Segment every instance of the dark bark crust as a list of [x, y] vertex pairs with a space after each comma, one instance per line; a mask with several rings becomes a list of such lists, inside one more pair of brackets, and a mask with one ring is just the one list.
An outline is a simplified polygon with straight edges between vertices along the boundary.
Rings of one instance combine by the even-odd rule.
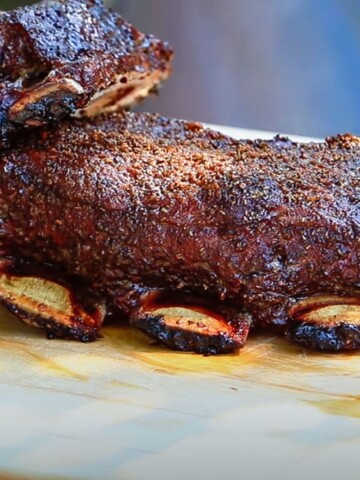
[[299, 145], [279, 137], [271, 141], [237, 141], [193, 123], [167, 119], [156, 115], [126, 113], [100, 117], [89, 121], [71, 120], [20, 139], [16, 148], [0, 153], [0, 247], [8, 255], [27, 258], [40, 263], [50, 263], [84, 280], [129, 316], [139, 309], [145, 293], [153, 290], [190, 293], [206, 297], [242, 310], [252, 317], [255, 326], [281, 326], [284, 330], [289, 319], [289, 309], [298, 299], [322, 293], [343, 295], [358, 292], [360, 283], [360, 142], [355, 136], [343, 135], [318, 144]]

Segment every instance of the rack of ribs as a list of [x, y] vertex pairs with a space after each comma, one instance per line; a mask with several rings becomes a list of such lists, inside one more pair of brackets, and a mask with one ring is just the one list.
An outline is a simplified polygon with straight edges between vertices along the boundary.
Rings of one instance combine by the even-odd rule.
[[[296, 144], [281, 136], [269, 141], [238, 141], [193, 123], [169, 119], [149, 114], [119, 113], [88, 119], [70, 119], [59, 125], [31, 132], [13, 148], [0, 152], [0, 241], [4, 275], [18, 275], [23, 265], [34, 272], [42, 265], [50, 265], [64, 277], [74, 279], [104, 301], [107, 309], [121, 311], [133, 324], [152, 337], [174, 348], [212, 354], [243, 347], [250, 327], [275, 327], [302, 344], [326, 350], [344, 350], [360, 347], [359, 313], [360, 261], [360, 140], [348, 134], [329, 139], [322, 143]], [[89, 340], [96, 337], [103, 315], [89, 323], [81, 319], [74, 325], [32, 319], [32, 324], [44, 327], [51, 336]], [[197, 313], [191, 321], [176, 308], [185, 307]], [[166, 319], [166, 307], [173, 305], [173, 319]], [[0, 283], [0, 298], [6, 305], [9, 301]], [[212, 313], [210, 323], [203, 322], [203, 311]]]
[[101, 112], [111, 112], [130, 105], [144, 98], [170, 75], [172, 51], [168, 44], [141, 33], [111, 10], [105, 8], [102, 0], [44, 0], [39, 3], [10, 11], [0, 13], [0, 146], [8, 145], [10, 139], [24, 128], [35, 127], [59, 120], [69, 115], [93, 116]]

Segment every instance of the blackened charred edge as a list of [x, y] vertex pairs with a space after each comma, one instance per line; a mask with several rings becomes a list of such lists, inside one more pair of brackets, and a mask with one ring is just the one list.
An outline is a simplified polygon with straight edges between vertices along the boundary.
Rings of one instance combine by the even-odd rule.
[[199, 353], [205, 355], [211, 355], [230, 352], [231, 351], [241, 349], [245, 344], [250, 325], [245, 321], [238, 324], [238, 329], [233, 336], [225, 332], [220, 332], [214, 335], [199, 334], [179, 328], [169, 327], [166, 323], [163, 315], [153, 315], [145, 313], [132, 317], [131, 324], [138, 328], [144, 333], [155, 340], [164, 344], [172, 349], [176, 350]]
[[348, 351], [360, 349], [360, 326], [342, 322], [329, 326], [315, 324], [310, 324], [307, 322], [302, 322], [290, 321], [288, 326], [287, 337], [290, 341], [311, 349], [327, 352], [335, 352]]
[[47, 338], [52, 339], [63, 339], [79, 341], [85, 343], [93, 342], [100, 338], [99, 329], [101, 325], [97, 327], [87, 325], [76, 320], [73, 325], [64, 325], [51, 318], [45, 318], [40, 315], [30, 313], [26, 311], [0, 297], [0, 304], [4, 306], [8, 311], [24, 323], [31, 326], [40, 328], [45, 331]]
[[77, 95], [73, 93], [54, 92], [53, 94], [42, 98], [33, 103], [30, 102], [24, 106], [24, 108], [12, 116], [14, 117], [9, 119], [15, 123], [24, 124], [31, 127], [36, 126], [42, 126], [75, 113], [77, 109], [76, 105]]

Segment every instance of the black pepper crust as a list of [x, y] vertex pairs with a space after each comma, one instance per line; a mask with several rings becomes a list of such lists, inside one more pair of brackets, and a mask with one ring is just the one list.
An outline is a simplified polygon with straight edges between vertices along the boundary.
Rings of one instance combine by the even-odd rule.
[[118, 82], [123, 83], [139, 80], [153, 74], [152, 83], [153, 87], [168, 76], [173, 53], [168, 44], [153, 37], [144, 35], [111, 10], [105, 8], [102, 0], [44, 0], [39, 3], [14, 10], [0, 13], [0, 145], [6, 145], [10, 137], [23, 128], [39, 126], [59, 119], [87, 106], [92, 97]]
[[300, 145], [278, 136], [272, 141], [238, 141], [204, 128], [200, 124], [183, 122], [149, 114], [122, 113], [97, 118], [90, 121], [78, 120], [67, 121], [53, 129], [44, 129], [19, 140], [17, 147], [0, 154], [0, 246], [6, 255], [50, 263], [80, 277], [130, 316], [138, 310], [147, 292], [155, 290], [186, 292], [211, 298], [238, 308], [252, 316], [256, 326], [276, 325], [283, 328], [288, 320], [288, 309], [298, 299], [322, 292], [339, 295], [358, 292], [360, 284], [360, 140], [350, 135], [341, 135], [318, 144]]

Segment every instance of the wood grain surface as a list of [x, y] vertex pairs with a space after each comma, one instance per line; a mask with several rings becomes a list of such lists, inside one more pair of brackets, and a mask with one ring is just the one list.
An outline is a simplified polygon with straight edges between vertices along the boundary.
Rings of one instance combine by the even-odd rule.
[[298, 469], [305, 469], [307, 479], [338, 478], [347, 470], [346, 479], [358, 479], [360, 436], [360, 415], [359, 388], [360, 356], [355, 354], [330, 356], [306, 352], [276, 337], [264, 335], [253, 337], [241, 353], [216, 357], [208, 357], [172, 352], [151, 343], [147, 338], [125, 326], [110, 325], [104, 329], [104, 338], [97, 343], [89, 344], [45, 340], [42, 333], [22, 325], [2, 312], [0, 326], [0, 470], [22, 478], [135, 479], [206, 478], [196, 476], [202, 472], [208, 478], [220, 478], [222, 472], [232, 476], [241, 471], [246, 472], [246, 478], [255, 480], [266, 474], [268, 478], [304, 478]]

